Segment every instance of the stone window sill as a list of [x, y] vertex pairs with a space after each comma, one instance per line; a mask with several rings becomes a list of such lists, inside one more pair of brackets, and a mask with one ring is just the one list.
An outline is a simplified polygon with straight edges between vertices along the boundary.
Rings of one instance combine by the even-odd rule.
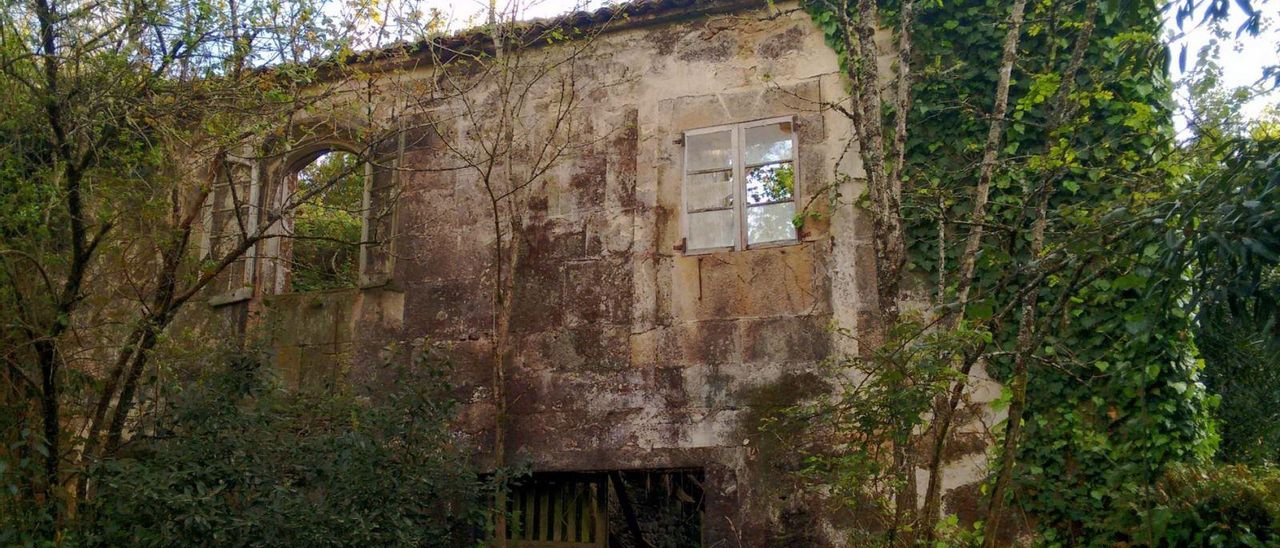
[[248, 300], [253, 296], [253, 287], [246, 286], [224, 293], [212, 297], [207, 301], [211, 307], [218, 307], [236, 303]]

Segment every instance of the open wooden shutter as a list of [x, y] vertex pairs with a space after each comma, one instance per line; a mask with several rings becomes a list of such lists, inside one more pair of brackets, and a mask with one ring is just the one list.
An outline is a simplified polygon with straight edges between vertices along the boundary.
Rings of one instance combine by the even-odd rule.
[[[228, 154], [206, 200], [204, 215], [204, 233], [201, 244], [201, 258], [207, 261], [217, 262], [236, 252], [246, 239], [257, 232], [261, 215], [261, 177], [259, 162], [251, 157]], [[251, 296], [256, 260], [254, 248], [250, 248], [235, 259], [218, 277], [214, 284], [214, 304], [223, 304], [245, 299]]]
[[360, 263], [360, 283], [363, 287], [382, 285], [390, 281], [395, 267], [395, 248], [397, 217], [397, 205], [400, 189], [400, 171], [404, 154], [404, 131], [373, 148], [372, 161], [367, 163], [364, 202], [365, 206]]

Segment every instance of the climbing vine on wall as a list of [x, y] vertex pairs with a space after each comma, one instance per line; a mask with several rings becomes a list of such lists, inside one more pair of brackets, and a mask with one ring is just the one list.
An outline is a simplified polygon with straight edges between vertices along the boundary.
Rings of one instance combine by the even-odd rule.
[[[1159, 9], [1154, 2], [1100, 2], [1082, 66], [1071, 82], [1064, 82], [1075, 36], [1086, 23], [1086, 2], [1037, 2], [1028, 4], [1010, 90], [1010, 104], [985, 217], [988, 234], [981, 247], [972, 294], [964, 305], [965, 322], [989, 328], [992, 340], [983, 361], [994, 376], [1007, 381], [1018, 330], [1017, 312], [1000, 317], [1026, 291], [1038, 291], [1037, 344], [1030, 352], [1023, 430], [1016, 454], [1014, 505], [1035, 517], [1045, 539], [1086, 538], [1108, 543], [1133, 536], [1110, 517], [1143, 507], [1145, 493], [1169, 463], [1202, 461], [1211, 454], [1215, 442], [1207, 411], [1210, 402], [1199, 382], [1189, 319], [1174, 294], [1146, 291], [1158, 279], [1184, 275], [1162, 270], [1157, 242], [1158, 222], [1149, 212], [1176, 187], [1177, 167], [1168, 161], [1174, 150], [1166, 50], [1160, 40]], [[929, 291], [941, 304], [954, 299], [954, 272], [973, 202], [973, 189], [987, 134], [1009, 6], [997, 0], [962, 0], [921, 4], [911, 29], [914, 46], [902, 209], [908, 244], [907, 283]], [[843, 63], [847, 63], [841, 21], [859, 16], [855, 5], [812, 0], [805, 6]], [[1050, 180], [1044, 250], [1032, 257], [1029, 244], [1037, 187]], [[1060, 89], [1071, 106], [1069, 117], [1050, 124]], [[897, 2], [881, 7], [882, 28], [895, 28]]]

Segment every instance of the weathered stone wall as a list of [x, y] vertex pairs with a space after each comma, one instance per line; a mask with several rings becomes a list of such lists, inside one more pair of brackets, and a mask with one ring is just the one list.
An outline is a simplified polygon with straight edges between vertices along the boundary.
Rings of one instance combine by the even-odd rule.
[[[848, 201], [861, 189], [841, 188], [845, 200], [831, 211], [824, 194], [840, 174], [860, 176], [848, 119], [820, 105], [844, 97], [836, 58], [806, 14], [786, 3], [683, 17], [656, 25], [639, 25], [598, 36], [579, 60], [586, 94], [580, 107], [589, 114], [579, 136], [584, 144], [529, 189], [512, 319], [513, 356], [508, 371], [508, 459], [529, 456], [536, 471], [698, 467], [706, 470], [708, 544], [764, 545], [783, 534], [797, 504], [780, 481], [779, 440], [760, 440], [759, 421], [767, 410], [823, 388], [811, 369], [833, 352], [858, 352], [856, 341], [831, 334], [830, 324], [865, 331], [875, 293], [868, 228]], [[459, 364], [454, 382], [467, 403], [460, 421], [482, 455], [488, 454], [496, 421], [491, 389], [493, 228], [486, 198], [477, 178], [465, 169], [448, 170], [442, 140], [468, 134], [455, 122], [401, 147], [390, 282], [376, 287], [302, 295], [259, 295], [249, 306], [271, 331], [286, 380], [296, 386], [314, 385], [349, 371], [359, 375], [386, 344], [422, 338], [450, 346]], [[827, 215], [806, 225], [798, 244], [751, 250], [690, 255], [681, 252], [683, 131], [790, 114], [797, 118], [798, 205], [812, 204]], [[391, 127], [397, 98], [374, 107]], [[534, 89], [532, 116], [548, 89]], [[287, 157], [266, 171], [279, 178]], [[818, 528], [811, 515], [797, 527]], [[428, 77], [409, 72], [401, 80]]]

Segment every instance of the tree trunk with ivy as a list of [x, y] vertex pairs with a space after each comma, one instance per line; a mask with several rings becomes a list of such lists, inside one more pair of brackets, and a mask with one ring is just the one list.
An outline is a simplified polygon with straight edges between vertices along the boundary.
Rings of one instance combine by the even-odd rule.
[[[1132, 208], [1121, 196], [1161, 184], [1159, 122], [1141, 114], [1158, 101], [1158, 70], [1148, 70], [1145, 46], [1158, 37], [1129, 30], [1146, 27], [1156, 10], [1147, 3], [1121, 6], [1089, 1], [1044, 4], [975, 2], [945, 6], [861, 1], [814, 1], [806, 6], [840, 58], [850, 89], [849, 107], [831, 106], [851, 118], [866, 172], [866, 209], [872, 222], [879, 318], [880, 331], [894, 336], [874, 341], [884, 350], [873, 355], [874, 371], [887, 359], [908, 383], [930, 382], [937, 362], [949, 369], [931, 404], [899, 419], [915, 426], [907, 435], [896, 429], [883, 443], [920, 449], [918, 455], [892, 451], [891, 466], [900, 490], [889, 521], [887, 540], [895, 543], [899, 527], [909, 526], [921, 536], [935, 541], [942, 508], [945, 460], [960, 418], [971, 416], [974, 403], [968, 402], [978, 366], [1007, 383], [1013, 397], [998, 466], [991, 474], [996, 487], [988, 499], [987, 542], [995, 542], [1008, 495], [1018, 491], [1013, 472], [1029, 434], [1022, 427], [1037, 406], [1054, 400], [1036, 394], [1039, 362], [1050, 361], [1039, 349], [1073, 328], [1080, 300], [1099, 281], [1142, 262], [1129, 245], [1143, 237], [1141, 227], [1114, 214], [1092, 225], [1072, 216], [1072, 208]], [[898, 262], [935, 270], [938, 288], [933, 310], [905, 316], [884, 301], [898, 299], [904, 271]], [[876, 18], [885, 13], [897, 31], [897, 65], [887, 98], [871, 87]], [[915, 470], [928, 472], [919, 516], [914, 518]], [[1099, 181], [1108, 176], [1112, 192], [1079, 189]], [[884, 123], [901, 112], [911, 112], [915, 123]], [[1108, 22], [1104, 39], [1094, 39], [1095, 19]], [[1070, 59], [1058, 59], [1054, 51], [1073, 43]], [[1076, 207], [1067, 196], [1079, 190], [1086, 201]], [[904, 355], [932, 356], [913, 365]], [[1155, 74], [1157, 85], [1143, 84], [1143, 76]], [[1156, 151], [1146, 156], [1129, 152], [1144, 147]], [[1136, 111], [1128, 120], [1115, 112]], [[900, 255], [895, 241], [905, 242]]]
[[[879, 333], [888, 333], [898, 321], [902, 272], [907, 260], [903, 223], [902, 199], [907, 159], [908, 117], [912, 104], [912, 43], [917, 5], [912, 1], [902, 2], [896, 15], [896, 50], [890, 107], [894, 115], [890, 139], [884, 136], [880, 82], [876, 59], [880, 55], [874, 39], [880, 23], [879, 7], [874, 0], [858, 0], [856, 6], [847, 1], [839, 5], [828, 2], [817, 4], [823, 12], [834, 14], [840, 24], [836, 45], [851, 85], [850, 107], [844, 111], [853, 123], [864, 168], [874, 243]], [[961, 262], [958, 293], [966, 297], [983, 234], [983, 220], [989, 187], [997, 165], [1012, 69], [1016, 61], [1025, 0], [1014, 2], [1004, 45], [989, 132], [974, 198], [973, 218]], [[902, 484], [896, 499], [894, 516], [889, 535], [891, 543], [898, 528], [915, 519], [916, 505], [915, 469], [919, 456], [914, 454], [914, 432], [903, 439], [895, 436], [894, 467]], [[938, 423], [933, 451], [926, 462], [929, 474], [923, 510], [919, 517], [925, 537], [930, 537], [937, 520], [941, 497], [940, 466], [951, 415], [947, 413]], [[963, 312], [963, 297], [957, 308], [945, 313], [944, 328], [952, 328]], [[967, 383], [959, 381], [955, 392], [962, 392]], [[878, 339], [872, 344], [884, 344], [888, 341]]]
[[[914, 4], [906, 1], [899, 15], [896, 72], [893, 77], [892, 96], [893, 123], [890, 137], [886, 138], [882, 113], [883, 97], [878, 62], [880, 52], [874, 38], [880, 26], [879, 6], [875, 0], [844, 0], [838, 5], [827, 2], [826, 7], [837, 11], [840, 24], [845, 73], [849, 80], [851, 95], [847, 110], [854, 129], [863, 166], [871, 220], [878, 312], [877, 325], [870, 327], [876, 336], [866, 344], [883, 344], [890, 330], [898, 321], [902, 270], [906, 262], [901, 203], [903, 184], [903, 161], [907, 135], [906, 117], [911, 106], [911, 29]], [[914, 458], [909, 440], [895, 434], [891, 439], [893, 472], [901, 486], [897, 491], [888, 537], [893, 542], [898, 530], [912, 520], [915, 507], [915, 490]]]
[[[987, 209], [992, 181], [995, 175], [1005, 128], [1012, 71], [1018, 59], [1018, 45], [1021, 35], [1027, 0], [1016, 0], [1011, 8], [1003, 44], [989, 128], [983, 150], [978, 179], [975, 186], [969, 227], [955, 280], [955, 304], [950, 306], [942, 305], [941, 330], [954, 330], [964, 315], [973, 281], [978, 252], [981, 248], [985, 231]], [[939, 398], [932, 430], [931, 450], [927, 457], [928, 482], [922, 510], [922, 525], [926, 538], [933, 538], [941, 512], [943, 459], [957, 409], [969, 384], [967, 379], [982, 352], [972, 352], [961, 356], [960, 377], [948, 392]], [[946, 283], [940, 283], [939, 298], [947, 298]], [[943, 248], [946, 232], [940, 235], [939, 248]], [[939, 268], [940, 280], [945, 280], [945, 269]]]

